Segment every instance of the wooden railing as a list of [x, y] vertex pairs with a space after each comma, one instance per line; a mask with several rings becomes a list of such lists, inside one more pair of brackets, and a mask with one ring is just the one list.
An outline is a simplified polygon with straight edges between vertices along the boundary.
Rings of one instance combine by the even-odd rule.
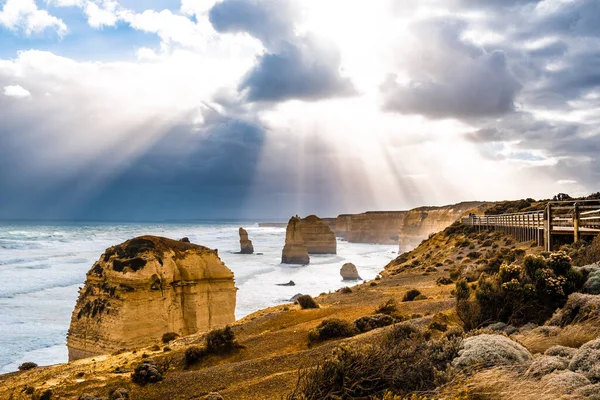
[[489, 229], [489, 228], [503, 230], [511, 234], [521, 241], [537, 240], [538, 245], [544, 245], [548, 251], [552, 248], [552, 235], [572, 235], [575, 242], [579, 241], [582, 236], [594, 236], [600, 234], [600, 200], [583, 200], [577, 201], [548, 202], [544, 210], [518, 213], [495, 215], [472, 215], [462, 219], [463, 224]]

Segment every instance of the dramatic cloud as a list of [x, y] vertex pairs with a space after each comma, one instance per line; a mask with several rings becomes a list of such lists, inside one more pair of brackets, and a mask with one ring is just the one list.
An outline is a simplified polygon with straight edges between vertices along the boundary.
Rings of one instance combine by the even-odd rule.
[[413, 30], [422, 44], [411, 59], [415, 61], [408, 71], [410, 77], [407, 82], [399, 82], [394, 75], [381, 87], [386, 97], [385, 106], [387, 110], [410, 114], [420, 114], [435, 118], [463, 118], [499, 115], [514, 111], [514, 103], [521, 86], [510, 70], [505, 53], [499, 50], [489, 52], [462, 37], [467, 25], [461, 20], [435, 18], [415, 25]]
[[240, 89], [245, 92], [249, 101], [283, 101], [292, 99], [315, 100], [353, 95], [355, 90], [350, 80], [339, 75], [341, 62], [338, 48], [326, 39], [307, 35], [297, 35], [293, 32], [297, 10], [290, 1], [268, 0], [224, 0], [213, 7], [208, 15], [214, 28], [220, 33], [238, 33], [245, 32], [260, 40], [266, 48], [265, 54], [258, 58], [256, 66], [249, 72], [240, 85]]
[[4, 0], [0, 10], [0, 218], [62, 218], [152, 220], [206, 218], [284, 218], [294, 213], [329, 215], [373, 209], [398, 209], [476, 199], [547, 198], [560, 191], [576, 195], [596, 191], [600, 175], [600, 38], [597, 1], [529, 0], [433, 0], [324, 2], [320, 0], [184, 0], [180, 2], [121, 0]]

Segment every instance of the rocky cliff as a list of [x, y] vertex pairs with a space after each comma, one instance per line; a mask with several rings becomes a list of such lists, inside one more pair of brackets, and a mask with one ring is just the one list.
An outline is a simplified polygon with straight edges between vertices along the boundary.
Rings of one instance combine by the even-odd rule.
[[253, 245], [251, 240], [249, 240], [248, 233], [244, 228], [240, 227], [239, 229], [240, 243], [240, 253], [243, 254], [253, 254], [254, 250]]
[[134, 348], [148, 345], [159, 341], [165, 332], [174, 332], [182, 336], [225, 325], [235, 320], [236, 291], [233, 274], [219, 258], [216, 251], [194, 244], [153, 236], [142, 236], [107, 249], [90, 270], [73, 312], [67, 342], [70, 360], [105, 353], [124, 348]]
[[486, 203], [478, 202], [464, 202], [459, 204], [437, 207], [422, 207], [407, 211], [368, 212], [360, 214], [346, 214], [338, 216], [336, 220], [336, 235], [351, 242], [366, 243], [393, 244], [398, 243], [402, 252], [412, 249], [431, 234], [444, 229], [470, 210], [481, 206]]
[[483, 204], [479, 202], [465, 202], [457, 204], [441, 207], [423, 207], [411, 210], [406, 213], [404, 219], [399, 228], [398, 237], [399, 251], [403, 252], [411, 250], [417, 246], [431, 234], [441, 231], [453, 223], [463, 215], [471, 210], [475, 209]]
[[285, 245], [282, 252], [282, 263], [287, 264], [300, 264], [304, 265], [309, 263], [309, 259], [308, 250], [305, 244], [301, 227], [302, 221], [297, 215], [289, 220], [286, 230], [286, 236]]
[[315, 215], [311, 215], [302, 219], [300, 227], [305, 245], [309, 254], [336, 254], [337, 246], [335, 233], [320, 218]]

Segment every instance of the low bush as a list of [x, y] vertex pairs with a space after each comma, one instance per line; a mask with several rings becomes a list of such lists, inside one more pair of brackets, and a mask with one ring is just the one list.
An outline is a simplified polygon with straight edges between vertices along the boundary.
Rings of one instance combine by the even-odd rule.
[[566, 303], [561, 309], [556, 311], [552, 317], [548, 322], [548, 325], [565, 327], [564, 326], [586, 321], [600, 318], [600, 295], [593, 295], [578, 293], [573, 293], [568, 298]]
[[309, 295], [300, 295], [296, 300], [296, 302], [300, 305], [301, 309], [315, 309], [319, 308], [319, 306], [313, 298]]
[[347, 321], [336, 318], [323, 320], [316, 328], [311, 329], [308, 336], [309, 344], [335, 338], [348, 337], [353, 336], [356, 332], [353, 324], [352, 324]]
[[431, 330], [436, 330], [441, 332], [445, 332], [449, 329], [448, 328], [447, 324], [435, 321], [431, 322], [428, 327]]
[[421, 292], [419, 290], [415, 289], [410, 289], [412, 290], [407, 291], [403, 297], [402, 301], [405, 302], [414, 301], [417, 296], [421, 295]]
[[38, 364], [37, 364], [33, 362], [24, 362], [17, 368], [21, 371], [24, 371], [33, 369], [38, 367]]
[[343, 287], [339, 289], [336, 291], [343, 294], [347, 294], [352, 293], [352, 289], [349, 287]]
[[575, 354], [577, 349], [572, 348], [564, 346], [556, 345], [551, 347], [544, 352], [544, 355], [548, 356], [563, 357], [561, 358], [571, 359]]
[[463, 281], [457, 282], [457, 312], [465, 324], [465, 328], [470, 329], [499, 321], [518, 326], [530, 322], [540, 324], [549, 318], [556, 309], [564, 305], [569, 295], [583, 286], [583, 274], [571, 267], [569, 257], [564, 252], [550, 253], [548, 257], [538, 256], [529, 256], [524, 258], [523, 265], [503, 263], [498, 272], [491, 275], [481, 275], [474, 290], [470, 289]]
[[595, 383], [600, 382], [600, 338], [589, 342], [580, 347], [575, 353], [569, 364], [569, 369], [582, 374], [591, 381]]
[[144, 361], [141, 365], [137, 366], [131, 376], [133, 382], [140, 385], [145, 385], [151, 383], [155, 383], [161, 381], [163, 378], [162, 374], [158, 368], [153, 362], [149, 361]]
[[525, 347], [505, 336], [501, 335], [482, 334], [464, 339], [463, 344], [463, 348], [459, 351], [459, 356], [453, 361], [453, 365], [459, 368], [484, 367], [494, 367], [502, 365], [516, 364], [532, 360], [532, 355]]
[[194, 364], [201, 360], [207, 353], [205, 348], [196, 346], [192, 346], [188, 348], [187, 348], [184, 354], [184, 356], [185, 364], [189, 366], [190, 365]]
[[169, 342], [174, 340], [180, 336], [177, 333], [173, 332], [167, 332], [162, 335], [162, 342], [165, 343], [169, 343]]
[[239, 346], [238, 345], [234, 333], [230, 326], [226, 326], [225, 328], [212, 330], [206, 336], [206, 352], [213, 354], [222, 354], [230, 352]]
[[590, 382], [584, 375], [566, 370], [564, 371], [556, 371], [542, 378], [542, 382], [548, 390], [555, 390], [564, 393], [570, 393], [579, 388], [590, 385]]
[[386, 301], [377, 307], [374, 312], [376, 314], [384, 314], [398, 319], [402, 319], [402, 316], [398, 309], [398, 306], [394, 298], [391, 298]]
[[372, 398], [376, 396], [382, 396], [387, 392], [404, 396], [413, 392], [431, 390], [451, 379], [449, 368], [452, 359], [456, 357], [460, 344], [460, 338], [428, 340], [426, 335], [409, 326], [398, 325], [376, 343], [364, 347], [356, 348], [347, 346], [336, 349], [331, 357], [313, 368], [302, 371], [296, 387], [288, 399], [333, 399]]
[[472, 251], [474, 252], [469, 252], [467, 255], [468, 258], [475, 260], [480, 258], [481, 257], [481, 253], [476, 251]]
[[454, 283], [453, 280], [448, 277], [441, 277], [437, 279], [436, 282], [437, 285], [449, 285], [453, 283]]
[[375, 314], [361, 317], [357, 319], [353, 322], [354, 326], [357, 331], [362, 333], [366, 332], [393, 324], [395, 320], [392, 316], [384, 314]]
[[553, 356], [543, 356], [534, 360], [526, 372], [525, 376], [532, 377], [538, 379], [555, 371], [563, 370], [567, 369], [569, 363], [567, 359], [561, 357]]
[[130, 398], [129, 391], [126, 389], [122, 388], [118, 388], [111, 393], [109, 397], [109, 400], [129, 400]]

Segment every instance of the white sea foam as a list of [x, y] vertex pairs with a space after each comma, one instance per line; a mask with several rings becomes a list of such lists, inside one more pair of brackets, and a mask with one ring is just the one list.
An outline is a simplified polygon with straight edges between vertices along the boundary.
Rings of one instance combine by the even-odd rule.
[[[341, 264], [353, 261], [363, 279], [372, 279], [395, 254], [396, 246], [357, 244], [338, 241], [338, 255], [311, 256], [311, 264], [307, 266], [280, 265], [281, 252], [285, 238], [285, 230], [281, 228], [261, 228], [247, 223], [179, 224], [70, 224], [0, 224], [0, 273], [4, 279], [0, 286], [0, 373], [14, 371], [23, 361], [31, 361], [44, 365], [67, 362], [65, 338], [78, 290], [85, 282], [85, 274], [106, 248], [136, 236], [151, 234], [178, 239], [187, 235], [193, 243], [219, 249], [220, 258], [235, 272], [237, 295], [236, 319], [259, 309], [287, 302], [297, 293], [316, 295], [348, 285], [339, 275]], [[235, 254], [239, 249], [238, 227], [242, 225], [246, 228], [258, 254], [250, 255]], [[291, 280], [295, 282], [296, 286], [277, 286]]]

